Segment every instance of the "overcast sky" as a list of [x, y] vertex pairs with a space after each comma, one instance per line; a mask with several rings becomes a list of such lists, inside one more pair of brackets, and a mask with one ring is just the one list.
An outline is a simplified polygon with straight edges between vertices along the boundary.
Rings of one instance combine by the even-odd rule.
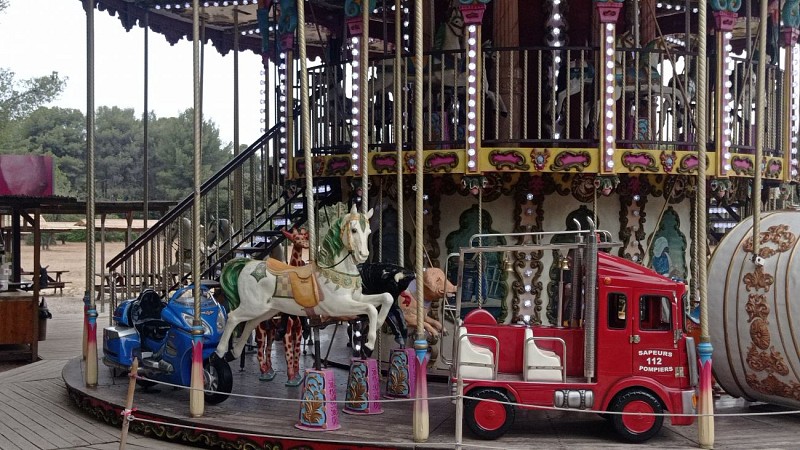
[[[10, 0], [10, 5], [0, 16], [0, 66], [14, 71], [19, 79], [46, 75], [53, 71], [68, 78], [66, 90], [51, 106], [74, 108], [86, 112], [86, 15], [79, 0]], [[144, 30], [136, 27], [127, 33], [117, 18], [95, 10], [95, 105], [100, 106], [116, 106], [134, 109], [139, 117], [143, 111], [143, 92]], [[184, 39], [172, 47], [162, 35], [152, 32], [149, 37], [150, 57], [149, 109], [159, 117], [174, 116], [193, 105], [192, 86], [192, 43]], [[204, 118], [215, 121], [224, 143], [233, 142], [233, 53], [223, 57], [209, 43], [205, 50]], [[240, 102], [240, 144], [250, 145], [261, 134], [260, 110], [262, 58], [247, 50], [239, 56]]]

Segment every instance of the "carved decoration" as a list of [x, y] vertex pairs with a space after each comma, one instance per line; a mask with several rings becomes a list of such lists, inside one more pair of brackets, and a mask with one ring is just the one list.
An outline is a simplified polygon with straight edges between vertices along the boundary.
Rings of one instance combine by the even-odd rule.
[[535, 148], [531, 151], [530, 156], [531, 160], [534, 166], [535, 170], [539, 171], [543, 171], [547, 165], [550, 155], [549, 149], [545, 148]]
[[644, 152], [640, 152], [624, 151], [621, 157], [621, 161], [623, 166], [632, 172], [639, 170], [641, 171], [658, 172], [658, 168], [654, 157], [650, 153]]
[[426, 172], [433, 173], [449, 173], [459, 165], [459, 155], [455, 152], [434, 152], [425, 156], [424, 168]]
[[751, 158], [746, 156], [734, 155], [731, 159], [731, 168], [736, 175], [741, 175], [753, 176], [755, 171], [754, 170], [754, 164]]
[[770, 311], [769, 307], [766, 302], [766, 297], [762, 294], [749, 294], [745, 309], [748, 315], [748, 323], [758, 318], [759, 319], [766, 320], [769, 315]]
[[[788, 226], [784, 224], [769, 227], [766, 231], [759, 234], [759, 243], [761, 244], [759, 248], [759, 256], [766, 259], [771, 257], [778, 253], [782, 253], [790, 249], [796, 240], [796, 236], [788, 230]], [[743, 245], [744, 251], [753, 253], [753, 245], [752, 236], [746, 239]], [[774, 244], [774, 248], [764, 244]]]
[[[766, 296], [774, 282], [774, 274], [764, 273], [764, 265], [757, 265], [754, 271], [745, 274], [742, 280], [749, 294], [745, 308], [750, 326], [749, 332], [751, 341], [745, 360], [748, 367], [754, 371], [745, 373], [745, 380], [750, 387], [762, 393], [800, 400], [800, 384], [794, 381], [788, 383], [777, 378], [776, 375], [787, 376], [790, 372], [783, 354], [772, 346], [769, 325], [770, 308]], [[793, 246], [796, 236], [788, 230], [788, 225], [781, 224], [769, 227], [766, 232], [759, 233], [759, 243], [764, 244], [759, 251], [759, 256], [765, 259], [787, 251]], [[753, 242], [751, 237], [744, 242], [743, 250], [753, 254]], [[763, 379], [759, 377], [759, 371], [768, 374]]]
[[371, 159], [372, 166], [378, 174], [391, 174], [396, 173], [398, 165], [398, 160], [397, 155], [385, 153], [379, 154], [374, 154]]
[[768, 293], [774, 281], [774, 276], [764, 272], [763, 266], [757, 266], [754, 272], [748, 273], [742, 278], [748, 292], [755, 290], [763, 290]]
[[326, 171], [327, 175], [340, 176], [346, 174], [350, 170], [351, 162], [349, 156], [333, 156], [328, 159]]
[[585, 168], [589, 166], [591, 161], [591, 157], [588, 151], [567, 151], [560, 153], [555, 157], [554, 162], [550, 167], [550, 170], [556, 172], [567, 172], [574, 169], [578, 172], [582, 172]]
[[764, 177], [771, 178], [776, 178], [780, 177], [782, 170], [783, 164], [781, 160], [776, 158], [769, 158], [765, 166], [764, 173]]
[[677, 160], [677, 154], [674, 150], [672, 151], [662, 151], [660, 155], [660, 162], [663, 170], [668, 173], [671, 173], [675, 164]]
[[622, 178], [617, 190], [620, 197], [620, 238], [623, 244], [618, 255], [638, 263], [643, 262], [644, 251], [643, 242], [645, 238], [644, 225], [646, 218], [645, 208], [648, 195], [652, 193], [653, 188], [646, 176], [629, 176]]
[[589, 203], [593, 202], [596, 190], [596, 177], [592, 174], [579, 174], [573, 177], [571, 190], [573, 197], [582, 203]]
[[501, 150], [492, 150], [489, 154], [488, 158], [490, 164], [498, 170], [529, 171], [530, 165], [526, 163], [525, 157], [521, 152], [514, 150], [509, 150], [505, 151]]
[[681, 174], [693, 174], [697, 172], [697, 168], [699, 164], [698, 157], [694, 154], [685, 154], [680, 160], [679, 166], [677, 172]]
[[594, 185], [597, 193], [603, 196], [609, 196], [616, 189], [620, 182], [620, 178], [615, 175], [607, 176], [603, 176], [597, 175], [594, 180]]

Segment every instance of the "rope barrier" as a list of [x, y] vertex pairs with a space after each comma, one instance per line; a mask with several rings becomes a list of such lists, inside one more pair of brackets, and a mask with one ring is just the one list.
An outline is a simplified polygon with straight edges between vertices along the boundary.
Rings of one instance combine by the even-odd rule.
[[[496, 403], [524, 409], [532, 409], [545, 411], [587, 413], [593, 414], [616, 415], [649, 416], [678, 417], [721, 417], [778, 416], [800, 414], [800, 410], [775, 411], [740, 413], [719, 413], [709, 414], [687, 413], [673, 413], [669, 412], [659, 413], [630, 413], [604, 410], [584, 409], [578, 409], [510, 402], [506, 402], [493, 399], [486, 399], [464, 395], [461, 399]], [[249, 398], [260, 400], [281, 401], [296, 403], [302, 403], [304, 399], [297, 399], [230, 393], [230, 397]], [[145, 377], [139, 375], [135, 378], [170, 387], [191, 390], [191, 387], [169, 383]], [[391, 403], [414, 402], [416, 398], [399, 398], [397, 399], [385, 399], [369, 400], [374, 403]], [[454, 401], [460, 396], [454, 395], [440, 396], [424, 397], [428, 401], [434, 401], [445, 400]], [[316, 400], [322, 403], [332, 403], [341, 404], [352, 403], [345, 400]], [[204, 393], [218, 394], [218, 391], [203, 390]]]

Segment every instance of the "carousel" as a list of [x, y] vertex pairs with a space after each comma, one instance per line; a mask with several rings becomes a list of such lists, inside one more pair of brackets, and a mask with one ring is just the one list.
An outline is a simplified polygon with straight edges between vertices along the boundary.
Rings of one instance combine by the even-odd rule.
[[[195, 128], [201, 120], [201, 46], [210, 44], [221, 53], [263, 58], [263, 135], [202, 183], [196, 156], [194, 192], [102, 268], [103, 287], [116, 311], [108, 324], [98, 324], [94, 296], [86, 295], [86, 343], [83, 358], [64, 369], [70, 395], [80, 407], [103, 420], [140, 432], [209, 446], [248, 448], [268, 445], [330, 447], [459, 446], [499, 437], [502, 447], [527, 446], [524, 420], [548, 415], [553, 435], [581, 433], [594, 438], [714, 446], [713, 384], [734, 396], [796, 408], [800, 403], [800, 371], [792, 315], [800, 313], [788, 300], [798, 231], [796, 205], [800, 5], [799, 1], [547, 0], [537, 9], [517, 0], [308, 0], [165, 1], [81, 0], [87, 12], [89, 55], [92, 51], [95, 9], [117, 16], [124, 27], [162, 34], [171, 44], [185, 38], [194, 40]], [[638, 350], [628, 372], [613, 365], [603, 339], [618, 326], [627, 331], [625, 346], [637, 344], [650, 331], [662, 331], [667, 344]], [[696, 434], [659, 435], [662, 422], [675, 426], [699, 423]], [[271, 355], [274, 341], [284, 341], [285, 358]], [[93, 188], [88, 187], [87, 215], [94, 216]], [[94, 274], [94, 253], [87, 247], [87, 274]], [[89, 110], [93, 109], [91, 56]], [[238, 125], [238, 99], [234, 98], [234, 123]]]

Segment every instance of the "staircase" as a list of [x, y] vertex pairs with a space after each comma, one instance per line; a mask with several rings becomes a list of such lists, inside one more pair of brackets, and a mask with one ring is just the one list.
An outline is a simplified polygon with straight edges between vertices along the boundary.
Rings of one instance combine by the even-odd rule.
[[[200, 279], [217, 279], [223, 265], [235, 256], [266, 257], [284, 238], [279, 229], [302, 224], [306, 219], [304, 189], [285, 190], [268, 177], [268, 153], [271, 141], [278, 139], [280, 126], [276, 125], [228, 163], [201, 186], [201, 243], [202, 251]], [[101, 291], [110, 293], [112, 310], [119, 300], [133, 297], [146, 287], [153, 288], [163, 296], [182, 285], [189, 283], [192, 278], [192, 240], [193, 195], [189, 195], [122, 251], [107, 263]], [[213, 243], [206, 241], [212, 234], [216, 237]]]

